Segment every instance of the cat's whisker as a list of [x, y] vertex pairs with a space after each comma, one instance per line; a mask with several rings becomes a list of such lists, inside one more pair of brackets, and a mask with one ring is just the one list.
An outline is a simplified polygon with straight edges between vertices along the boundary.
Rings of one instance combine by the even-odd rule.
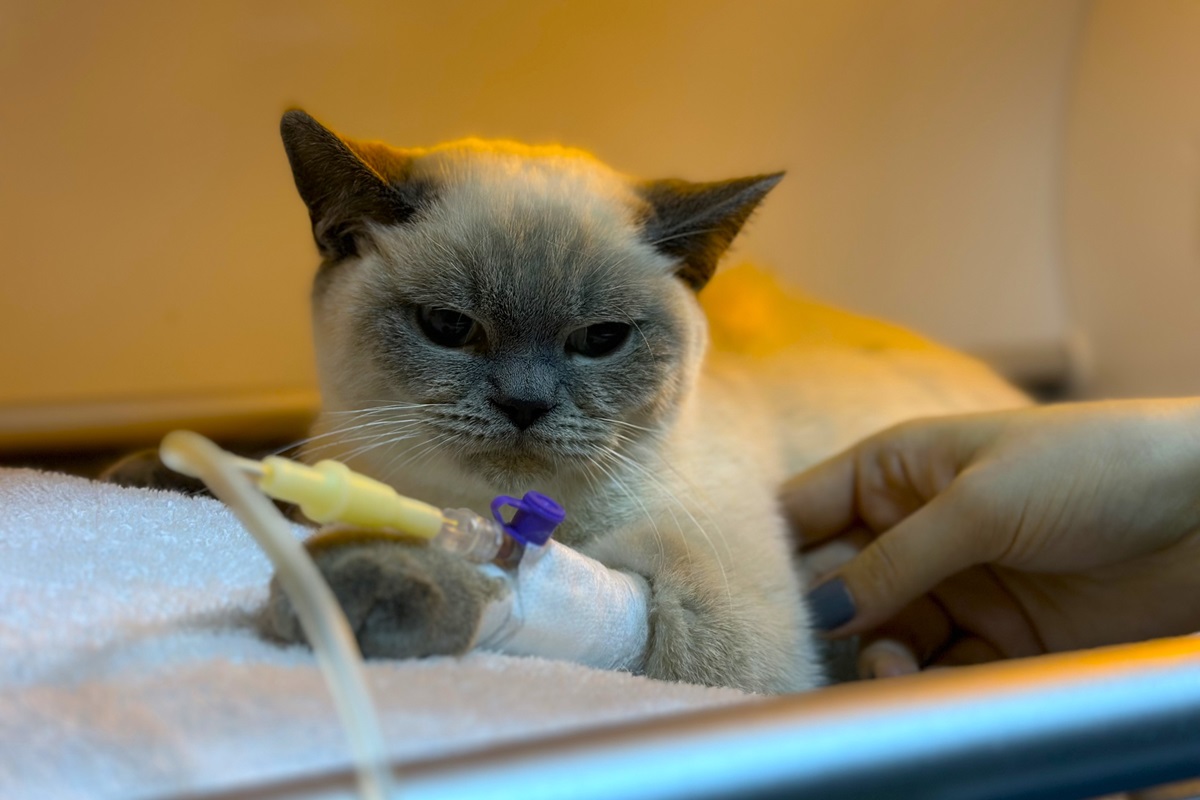
[[424, 418], [420, 416], [392, 414], [382, 419], [369, 418], [363, 421], [356, 422], [352, 421], [335, 421], [339, 423], [329, 429], [328, 433], [335, 434], [339, 432], [351, 432], [361, 429], [375, 428], [392, 424], [400, 424], [420, 421]]
[[407, 430], [391, 436], [385, 434], [373, 438], [365, 444], [361, 445], [346, 453], [339, 454], [337, 459], [344, 462], [357, 458], [379, 448], [390, 446], [415, 438], [420, 435], [419, 431]]
[[605, 494], [604, 490], [605, 486], [597, 475], [594, 474], [595, 465], [591, 457], [585, 456], [579, 472], [583, 477], [586, 483], [588, 491], [591, 497], [599, 497]]
[[[657, 487], [664, 497], [672, 501], [689, 519], [698, 532], [702, 535], [712, 552], [722, 575], [728, 604], [733, 607], [732, 591], [724, 561], [714, 541], [705, 528], [686, 505], [648, 469], [643, 465], [612, 448], [605, 448], [605, 452]], [[733, 559], [733, 553], [726, 536], [718, 524], [710, 519], [716, 527], [716, 532], [722, 542], [728, 558]], [[667, 509], [674, 516], [668, 504]]]
[[365, 415], [417, 409], [448, 405], [450, 403], [403, 403], [381, 402], [380, 404], [354, 409], [348, 409], [332, 411], [322, 411], [321, 416]]
[[[663, 506], [671, 517], [680, 536], [680, 541], [683, 547], [685, 560], [690, 563], [694, 563], [691, 553], [691, 549], [685, 531], [673, 509], [668, 505]], [[596, 452], [612, 462], [613, 475], [623, 466], [616, 457], [618, 454], [612, 448], [602, 447]], [[657, 532], [657, 524], [638, 495], [630, 490], [630, 495], [641, 506]], [[666, 496], [670, 499], [674, 499], [670, 492], [655, 483], [654, 488], [658, 489], [659, 493]]]
[[[663, 567], [667, 562], [666, 551], [663, 536], [654, 518], [638, 495], [611, 470], [594, 458], [588, 457], [586, 461], [587, 466], [594, 466], [604, 473], [612, 484], [623, 494], [637, 504], [648, 521], [655, 536], [655, 540], [659, 556], [659, 569]], [[588, 472], [585, 466], [584, 474], [587, 476]]]
[[361, 411], [350, 414], [336, 416], [332, 414], [324, 415], [318, 420], [318, 424], [323, 423], [333, 429], [343, 429], [348, 426], [395, 419], [417, 419], [424, 409], [380, 409], [371, 411]]
[[[690, 491], [690, 495], [696, 499], [699, 510], [707, 522], [711, 523], [724, 544], [726, 553], [731, 561], [736, 559], [728, 542], [728, 538], [720, 524], [714, 511], [707, 501], [707, 493], [702, 491], [673, 465], [656, 451], [648, 449], [643, 452], [647, 455], [654, 458], [679, 479]], [[630, 458], [630, 463], [634, 468], [639, 469], [654, 480], [659, 480], [645, 465]], [[613, 432], [617, 440], [631, 445], [636, 444], [631, 438], [620, 432]]]
[[396, 419], [417, 419], [410, 414], [416, 409], [408, 408], [370, 408], [348, 411], [323, 411], [318, 415], [316, 425], [319, 426], [322, 421], [328, 420], [331, 424], [330, 432], [342, 431], [365, 422], [377, 421], [374, 417], [386, 415], [390, 415]]
[[[345, 429], [331, 431], [311, 438], [304, 443], [304, 455], [309, 459], [344, 445], [384, 438], [391, 433], [404, 433], [419, 425], [420, 420], [391, 420], [383, 422], [366, 424]], [[378, 431], [364, 431], [367, 426], [384, 428]], [[315, 447], [307, 446], [320, 441]], [[346, 433], [354, 434], [347, 437]]]
[[366, 436], [354, 437], [347, 439], [326, 442], [317, 447], [306, 450], [304, 454], [307, 461], [323, 458], [332, 458], [336, 460], [349, 460], [391, 442], [399, 442], [417, 435], [416, 431], [393, 431]]
[[320, 440], [351, 433], [355, 433], [368, 427], [377, 427], [383, 425], [417, 421], [414, 419], [399, 418], [387, 420], [374, 420], [347, 425], [343, 424], [337, 424], [327, 431], [294, 441], [273, 451], [272, 455], [277, 455], [287, 451], [297, 449]]
[[324, 433], [315, 435], [308, 440], [309, 441], [345, 433], [352, 433], [364, 430], [395, 425], [415, 423], [421, 421], [421, 417], [403, 417], [396, 416], [383, 419], [374, 419], [347, 425], [338, 425]]
[[693, 229], [687, 230], [681, 233], [665, 236], [647, 243], [651, 246], [656, 246], [671, 241], [682, 238], [699, 236], [703, 234], [718, 232], [719, 228], [710, 228], [706, 229]]
[[596, 420], [607, 423], [625, 427], [648, 433], [656, 434], [660, 432], [647, 427], [641, 426], [621, 420], [602, 417], [594, 417]]
[[641, 327], [629, 314], [621, 310], [620, 313], [627, 318], [642, 339], [651, 358], [653, 364], [658, 368], [657, 357], [649, 340], [646, 336]]
[[[711, 522], [720, 535], [725, 546], [727, 555], [733, 560], [734, 556], [728, 544], [727, 538], [717, 519], [717, 514], [707, 500], [708, 493], [703, 491], [673, 464], [656, 450], [651, 448], [644, 451], [646, 455], [656, 460], [684, 484], [698, 503], [698, 508], [707, 521]], [[614, 432], [615, 438], [629, 444], [636, 444], [631, 438], [620, 432]], [[633, 462], [645, 470], [646, 466], [638, 462]]]
[[[395, 454], [382, 471], [391, 481], [408, 465], [426, 457], [448, 443], [453, 443], [458, 435], [450, 431], [442, 431], [432, 438], [424, 441], [406, 451]], [[403, 455], [403, 460], [399, 460]]]
[[[424, 444], [419, 447], [413, 447], [406, 453], [399, 453], [384, 467], [384, 473], [389, 476], [395, 476], [397, 471], [418, 460], [426, 457], [441, 447], [449, 446], [455, 451], [452, 455], [461, 455], [465, 449], [469, 439], [460, 432], [443, 428], [438, 430], [436, 435], [431, 439], [426, 440]], [[397, 464], [395, 460], [402, 455], [407, 455], [403, 462]]]

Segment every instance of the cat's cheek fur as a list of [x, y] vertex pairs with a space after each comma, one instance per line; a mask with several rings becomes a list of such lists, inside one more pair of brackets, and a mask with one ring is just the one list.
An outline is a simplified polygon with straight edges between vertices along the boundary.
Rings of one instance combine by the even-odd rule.
[[358, 284], [352, 272], [369, 268], [369, 262], [338, 267], [344, 273], [336, 279], [314, 286], [312, 298], [313, 333], [317, 370], [322, 398], [322, 405], [325, 410], [345, 410], [352, 407], [346, 404], [354, 394], [371, 392], [375, 387], [364, 384], [372, 381], [372, 371], [356, 348], [356, 330], [354, 314]]

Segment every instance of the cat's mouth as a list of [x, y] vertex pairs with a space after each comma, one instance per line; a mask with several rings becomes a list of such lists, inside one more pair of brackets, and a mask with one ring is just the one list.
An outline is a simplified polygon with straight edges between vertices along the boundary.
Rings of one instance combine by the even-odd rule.
[[490, 438], [476, 440], [475, 447], [464, 449], [463, 456], [467, 464], [483, 462], [499, 465], [507, 465], [508, 469], [519, 472], [544, 469], [556, 460], [554, 446], [522, 436], [517, 438], [498, 440]]
[[564, 449], [561, 443], [525, 434], [516, 437], [492, 438], [478, 438], [470, 446], [451, 448], [449, 454], [454, 457], [465, 471], [478, 474], [494, 483], [516, 484], [517, 488], [531, 480], [543, 479], [561, 474], [565, 470], [569, 470], [578, 457]]

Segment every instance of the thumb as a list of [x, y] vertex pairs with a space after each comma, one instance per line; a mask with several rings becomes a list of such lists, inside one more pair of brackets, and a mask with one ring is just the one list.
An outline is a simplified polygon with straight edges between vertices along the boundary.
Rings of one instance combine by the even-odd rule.
[[911, 602], [954, 574], [988, 560], [987, 537], [976, 530], [980, 521], [970, 519], [958, 494], [951, 490], [939, 495], [873, 541], [834, 575], [813, 589], [807, 596], [817, 627], [840, 636], [860, 633], [884, 623]]

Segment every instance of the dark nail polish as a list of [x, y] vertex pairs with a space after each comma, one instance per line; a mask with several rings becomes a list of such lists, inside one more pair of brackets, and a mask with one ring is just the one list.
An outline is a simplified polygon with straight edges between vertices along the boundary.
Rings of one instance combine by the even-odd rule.
[[819, 630], [826, 631], [834, 630], [851, 621], [856, 613], [854, 602], [843, 579], [834, 578], [813, 589], [806, 597], [811, 613], [813, 623]]

